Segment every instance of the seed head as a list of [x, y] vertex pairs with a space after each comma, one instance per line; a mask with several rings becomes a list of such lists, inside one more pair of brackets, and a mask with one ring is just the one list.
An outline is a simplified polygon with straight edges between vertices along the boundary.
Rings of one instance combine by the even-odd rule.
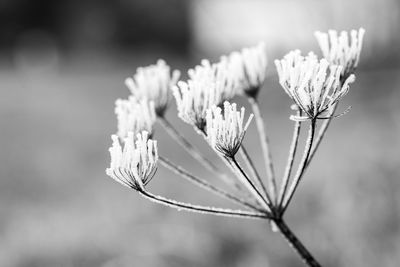
[[328, 33], [314, 32], [316, 37], [323, 54], [330, 64], [339, 65], [343, 67], [341, 74], [344, 80], [356, 71], [355, 70], [358, 65], [361, 51], [362, 47], [363, 38], [365, 31], [362, 27], [357, 31], [353, 29], [350, 33], [350, 41], [348, 32], [342, 31], [338, 37], [337, 31], [329, 30]]
[[163, 116], [168, 105], [169, 99], [169, 91], [172, 86], [176, 84], [177, 80], [179, 79], [180, 73], [178, 70], [174, 70], [171, 76], [170, 72], [170, 68], [163, 59], [157, 60], [157, 64], [144, 67], [139, 67], [133, 77], [127, 78], [125, 81], [126, 86], [129, 88], [133, 96], [134, 96], [138, 99], [146, 98], [150, 101], [154, 101], [155, 108], [157, 116]]
[[235, 95], [236, 89], [235, 79], [227, 69], [227, 61], [223, 60], [218, 63], [212, 64], [207, 60], [203, 60], [200, 65], [188, 71], [189, 79], [187, 82], [180, 81], [173, 89], [173, 94], [176, 100], [178, 112], [178, 116], [185, 122], [194, 126], [197, 131], [204, 132], [206, 121], [206, 110], [213, 106], [222, 104], [224, 100], [230, 99]]
[[239, 149], [247, 129], [253, 117], [253, 114], [250, 115], [245, 125], [243, 127], [245, 108], [243, 107], [238, 111], [235, 103], [231, 104], [227, 101], [225, 101], [223, 115], [221, 107], [214, 106], [207, 110], [206, 120], [207, 122], [207, 139], [212, 148], [219, 152], [226, 157], [233, 157]]
[[106, 168], [106, 173], [112, 178], [123, 185], [138, 190], [142, 190], [153, 177], [157, 169], [158, 154], [157, 147], [157, 141], [148, 139], [148, 133], [145, 131], [136, 135], [136, 142], [134, 142], [134, 136], [133, 132], [129, 132], [124, 142], [124, 147], [122, 148], [117, 135], [112, 135], [113, 144], [109, 151], [110, 151], [111, 159], [110, 168]]
[[143, 131], [147, 131], [151, 137], [153, 130], [153, 126], [156, 120], [156, 116], [155, 109], [153, 101], [148, 102], [147, 98], [142, 98], [141, 100], [137, 100], [134, 96], [130, 96], [127, 100], [118, 99], [116, 102], [115, 113], [117, 114], [118, 126], [118, 135], [122, 140], [127, 137], [129, 131], [135, 135]]
[[237, 93], [243, 93], [247, 95], [252, 97], [256, 97], [264, 81], [266, 76], [267, 60], [266, 51], [264, 42], [260, 42], [257, 46], [242, 49], [240, 52], [235, 52], [231, 53], [228, 57], [229, 69], [234, 75], [238, 81], [238, 88]]
[[282, 60], [275, 61], [279, 77], [279, 82], [285, 91], [305, 113], [307, 117], [298, 117], [292, 116], [291, 119], [299, 120], [310, 119], [318, 119], [320, 115], [326, 111], [331, 109], [335, 103], [339, 101], [349, 91], [349, 84], [355, 80], [355, 76], [351, 74], [342, 85], [340, 81], [342, 66], [330, 65], [326, 59], [318, 60], [316, 56], [311, 52], [305, 57], [302, 56], [300, 50], [289, 52]]

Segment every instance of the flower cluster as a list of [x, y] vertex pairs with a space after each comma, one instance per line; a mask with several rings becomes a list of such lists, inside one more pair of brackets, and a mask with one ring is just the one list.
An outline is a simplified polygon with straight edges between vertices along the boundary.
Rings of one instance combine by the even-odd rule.
[[233, 157], [239, 149], [247, 129], [253, 117], [253, 114], [250, 115], [244, 126], [244, 118], [245, 108], [243, 107], [238, 111], [235, 103], [231, 104], [227, 101], [224, 104], [223, 114], [221, 107], [214, 106], [207, 110], [206, 120], [207, 126], [207, 140], [213, 149], [219, 152], [226, 157]]
[[147, 131], [151, 137], [152, 136], [153, 130], [153, 126], [156, 120], [156, 116], [155, 109], [153, 101], [149, 101], [145, 98], [138, 100], [134, 97], [130, 96], [127, 100], [119, 99], [116, 102], [115, 112], [117, 116], [118, 124], [118, 136], [123, 140], [128, 134], [128, 132], [133, 132], [134, 135], [143, 131]]
[[206, 114], [206, 110], [215, 105], [219, 105], [223, 103], [223, 101], [231, 99], [235, 95], [237, 86], [233, 74], [228, 71], [227, 65], [227, 61], [223, 60], [218, 63], [212, 64], [207, 60], [203, 60], [200, 65], [188, 71], [189, 79], [187, 82], [180, 81], [173, 89], [173, 94], [176, 100], [178, 112], [178, 116], [187, 123], [194, 126], [197, 131], [204, 132], [206, 123], [205, 118]]
[[178, 70], [174, 70], [171, 76], [170, 68], [165, 61], [161, 59], [157, 61], [157, 64], [138, 68], [136, 73], [134, 74], [132, 78], [127, 78], [125, 81], [126, 86], [129, 88], [132, 94], [135, 98], [140, 99], [146, 98], [150, 101], [154, 101], [155, 109], [157, 116], [163, 116], [168, 105], [169, 99], [169, 91], [172, 86], [176, 84], [177, 80], [179, 79], [180, 73]]
[[362, 27], [358, 31], [352, 30], [350, 34], [350, 39], [347, 31], [343, 31], [338, 35], [337, 31], [331, 30], [327, 32], [329, 33], [316, 32], [315, 35], [322, 51], [324, 57], [328, 60], [330, 64], [341, 65], [343, 68], [341, 74], [345, 80], [348, 76], [352, 74], [358, 65], [361, 51], [362, 47], [363, 38], [365, 31]]
[[257, 46], [243, 49], [239, 52], [234, 52], [230, 54], [227, 58], [229, 65], [230, 70], [238, 81], [238, 85], [237, 92], [244, 94], [251, 97], [256, 97], [265, 79], [266, 74], [267, 62], [267, 58], [265, 46], [265, 43], [261, 42]]
[[143, 190], [145, 185], [152, 179], [157, 169], [158, 154], [157, 145], [157, 141], [149, 139], [148, 133], [145, 131], [136, 135], [136, 141], [134, 141], [134, 133], [130, 131], [124, 141], [124, 147], [122, 148], [117, 135], [112, 135], [113, 144], [111, 148], [109, 149], [111, 157], [111, 162], [110, 166], [106, 171], [107, 175], [123, 185], [138, 190]]
[[306, 117], [299, 118], [291, 117], [294, 119], [317, 119], [321, 114], [330, 109], [348, 92], [349, 86], [355, 79], [354, 75], [349, 76], [342, 85], [340, 81], [342, 66], [332, 65], [325, 59], [318, 60], [314, 53], [309, 53], [306, 57], [302, 56], [300, 50], [289, 52], [282, 60], [275, 61], [279, 77], [279, 82], [285, 91], [305, 113]]

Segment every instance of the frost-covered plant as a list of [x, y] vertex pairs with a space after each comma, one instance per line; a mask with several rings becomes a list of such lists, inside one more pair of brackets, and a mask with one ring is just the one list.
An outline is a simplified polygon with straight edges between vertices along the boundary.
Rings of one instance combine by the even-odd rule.
[[[322, 50], [324, 58], [320, 59], [312, 52], [303, 57], [298, 49], [288, 53], [283, 59], [275, 61], [280, 85], [293, 101], [292, 109], [297, 113], [290, 116], [294, 123], [294, 130], [284, 174], [280, 180], [280, 187], [278, 191], [269, 144], [258, 102], [258, 94], [263, 84], [266, 74], [267, 61], [264, 43], [221, 57], [220, 62], [212, 63], [204, 59], [200, 65], [188, 71], [189, 80], [177, 82], [180, 72], [174, 71], [171, 77], [169, 66], [161, 59], [154, 65], [138, 69], [133, 77], [125, 80], [132, 94], [127, 100], [116, 100], [116, 112], [118, 120], [118, 135], [112, 135], [113, 144], [110, 149], [111, 163], [106, 173], [119, 183], [135, 190], [144, 197], [150, 200], [176, 209], [223, 216], [264, 219], [271, 222], [272, 229], [281, 233], [308, 266], [321, 266], [286, 224], [283, 217], [332, 119], [344, 114], [335, 115], [336, 108], [340, 100], [348, 93], [350, 85], [355, 81], [354, 73], [359, 62], [364, 30], [360, 29], [349, 34], [343, 31], [339, 36], [334, 30], [327, 33], [315, 33]], [[246, 210], [209, 207], [180, 202], [151, 193], [146, 187], [155, 174], [158, 163], [198, 186], [242, 206]], [[234, 187], [226, 190], [192, 174], [183, 168], [158, 154], [157, 143], [153, 138], [153, 125], [157, 120], [171, 136], [197, 160], [212, 173]], [[165, 116], [170, 90], [175, 97], [179, 117], [194, 128], [205, 140], [227, 166], [231, 169], [235, 176], [224, 173], [177, 131]], [[266, 177], [260, 175], [244, 145], [245, 134], [253, 118], [256, 123], [265, 162]], [[300, 127], [309, 123], [308, 137], [296, 172], [292, 175], [299, 139]], [[247, 98], [254, 113], [245, 117], [245, 107], [238, 107], [231, 99], [236, 95], [241, 95]], [[247, 165], [246, 169], [235, 159], [239, 155]], [[317, 134], [318, 121], [323, 121]]]

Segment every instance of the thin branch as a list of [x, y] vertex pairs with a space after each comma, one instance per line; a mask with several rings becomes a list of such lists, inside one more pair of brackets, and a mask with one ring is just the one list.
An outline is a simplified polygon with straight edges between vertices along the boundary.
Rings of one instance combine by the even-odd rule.
[[205, 156], [185, 138], [165, 117], [159, 117], [159, 122], [171, 137], [195, 159], [199, 161], [203, 166], [211, 172], [216, 175], [220, 178], [225, 182], [240, 191], [242, 189], [236, 185], [232, 183], [232, 179], [231, 179], [225, 174]]
[[252, 219], [269, 219], [271, 216], [267, 213], [257, 213], [249, 212], [238, 210], [234, 210], [218, 208], [197, 205], [193, 205], [188, 203], [179, 202], [174, 200], [168, 199], [164, 197], [155, 195], [146, 190], [142, 189], [137, 191], [144, 197], [156, 203], [166, 205], [166, 206], [180, 210], [192, 211], [193, 212], [205, 214], [211, 214], [221, 216], [234, 217], [238, 217]]
[[329, 119], [325, 120], [324, 121], [321, 126], [318, 133], [317, 137], [315, 139], [315, 144], [311, 151], [307, 164], [306, 168], [307, 168], [314, 156], [319, 146], [322, 141], [329, 126], [333, 118], [333, 115], [337, 109], [338, 103], [335, 103], [333, 109], [332, 107], [332, 111], [328, 114]]
[[[292, 140], [289, 151], [288, 159], [283, 178], [279, 195], [279, 199], [278, 204], [280, 209], [281, 208], [283, 203], [284, 197], [286, 193], [289, 183], [291, 173], [296, 153], [299, 137], [301, 126], [301, 122], [299, 121], [295, 121]], [[297, 107], [297, 116], [301, 116], [301, 109]]]
[[310, 127], [308, 135], [303, 156], [296, 174], [294, 178], [290, 188], [287, 194], [287, 196], [285, 196], [285, 200], [281, 210], [280, 211], [281, 215], [282, 213], [283, 215], [291, 200], [298, 186], [304, 172], [306, 168], [313, 142], [316, 124], [316, 119], [312, 119], [310, 125]]
[[302, 259], [305, 264], [310, 267], [321, 267], [321, 266], [313, 256], [302, 243], [294, 234], [291, 230], [282, 219], [276, 219], [274, 220], [275, 224], [289, 244], [293, 249]]
[[167, 159], [160, 156], [159, 161], [163, 166], [184, 178], [185, 179], [200, 187], [220, 196], [243, 206], [257, 211], [264, 212], [261, 208], [256, 206], [251, 203], [247, 202], [247, 201], [233, 195], [226, 191], [215, 186], [211, 184], [205, 180], [197, 177], [188, 172], [181, 167], [174, 164]]
[[268, 138], [266, 134], [265, 127], [257, 100], [252, 97], [248, 97], [248, 100], [252, 107], [258, 131], [262, 149], [263, 152], [268, 180], [268, 187], [270, 190], [270, 195], [272, 199], [276, 202], [277, 193], [275, 175], [273, 166], [272, 157], [269, 147], [269, 142]]
[[256, 178], [257, 182], [261, 187], [264, 194], [269, 202], [271, 202], [271, 200], [267, 190], [255, 166], [255, 165], [249, 155], [243, 144], [242, 144], [240, 149], [240, 153], [248, 168], [252, 174], [252, 176]]
[[256, 197], [259, 202], [267, 208], [272, 211], [273, 210], [272, 203], [267, 200], [261, 193], [254, 184], [249, 178], [245, 172], [241, 167], [234, 157], [230, 158], [226, 158], [226, 159], [231, 165], [233, 169], [235, 169], [238, 174], [239, 175], [237, 175], [242, 184], [247, 187], [247, 189], [251, 192], [254, 197]]

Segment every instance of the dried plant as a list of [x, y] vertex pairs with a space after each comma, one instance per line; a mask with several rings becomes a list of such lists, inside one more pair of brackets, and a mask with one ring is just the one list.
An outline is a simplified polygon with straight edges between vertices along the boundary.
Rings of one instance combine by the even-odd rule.
[[[118, 120], [118, 135], [112, 135], [113, 144], [110, 149], [111, 163], [106, 173], [120, 183], [135, 190], [145, 198], [176, 209], [223, 216], [264, 219], [270, 221], [274, 231], [279, 231], [308, 266], [321, 266], [289, 228], [284, 219], [284, 215], [309, 165], [325, 134], [332, 119], [345, 114], [348, 109], [336, 116], [335, 112], [339, 102], [348, 92], [350, 86], [355, 80], [354, 73], [358, 64], [362, 45], [364, 30], [360, 29], [351, 33], [343, 32], [338, 36], [336, 31], [315, 34], [321, 48], [324, 58], [320, 59], [312, 52], [303, 57], [298, 50], [290, 52], [280, 60], [275, 60], [280, 85], [293, 101], [292, 109], [296, 112], [289, 117], [294, 123], [293, 136], [283, 177], [280, 180], [280, 190], [275, 173], [268, 139], [265, 130], [265, 123], [261, 115], [257, 97], [266, 76], [267, 61], [264, 43], [221, 57], [220, 61], [212, 64], [207, 60], [203, 60], [200, 65], [188, 71], [189, 80], [178, 82], [179, 71], [170, 72], [170, 67], [161, 59], [155, 65], [139, 68], [133, 78], [127, 78], [126, 83], [132, 94], [127, 100], [117, 100], [115, 109]], [[146, 187], [155, 174], [159, 163], [197, 186], [242, 206], [246, 210], [235, 210], [197, 205], [177, 201], [153, 194]], [[188, 153], [231, 187], [227, 189], [221, 188], [204, 179], [198, 177], [164, 157], [158, 155], [157, 143], [153, 138], [153, 126], [157, 121]], [[217, 155], [232, 171], [236, 177], [222, 171], [186, 139], [165, 117], [165, 112], [169, 105], [171, 91], [175, 98], [179, 117], [194, 128], [199, 135], [204, 138]], [[246, 131], [254, 118], [256, 123], [265, 162], [266, 178], [260, 175], [243, 143]], [[309, 124], [308, 137], [296, 172], [292, 175], [295, 156], [298, 154], [298, 145], [301, 126], [305, 123]], [[235, 95], [241, 95], [247, 98], [252, 108], [253, 114], [248, 115], [246, 119], [244, 106], [238, 109], [236, 104], [230, 102]], [[238, 153], [247, 164], [248, 174], [236, 159]], [[323, 121], [317, 134], [317, 123]]]

